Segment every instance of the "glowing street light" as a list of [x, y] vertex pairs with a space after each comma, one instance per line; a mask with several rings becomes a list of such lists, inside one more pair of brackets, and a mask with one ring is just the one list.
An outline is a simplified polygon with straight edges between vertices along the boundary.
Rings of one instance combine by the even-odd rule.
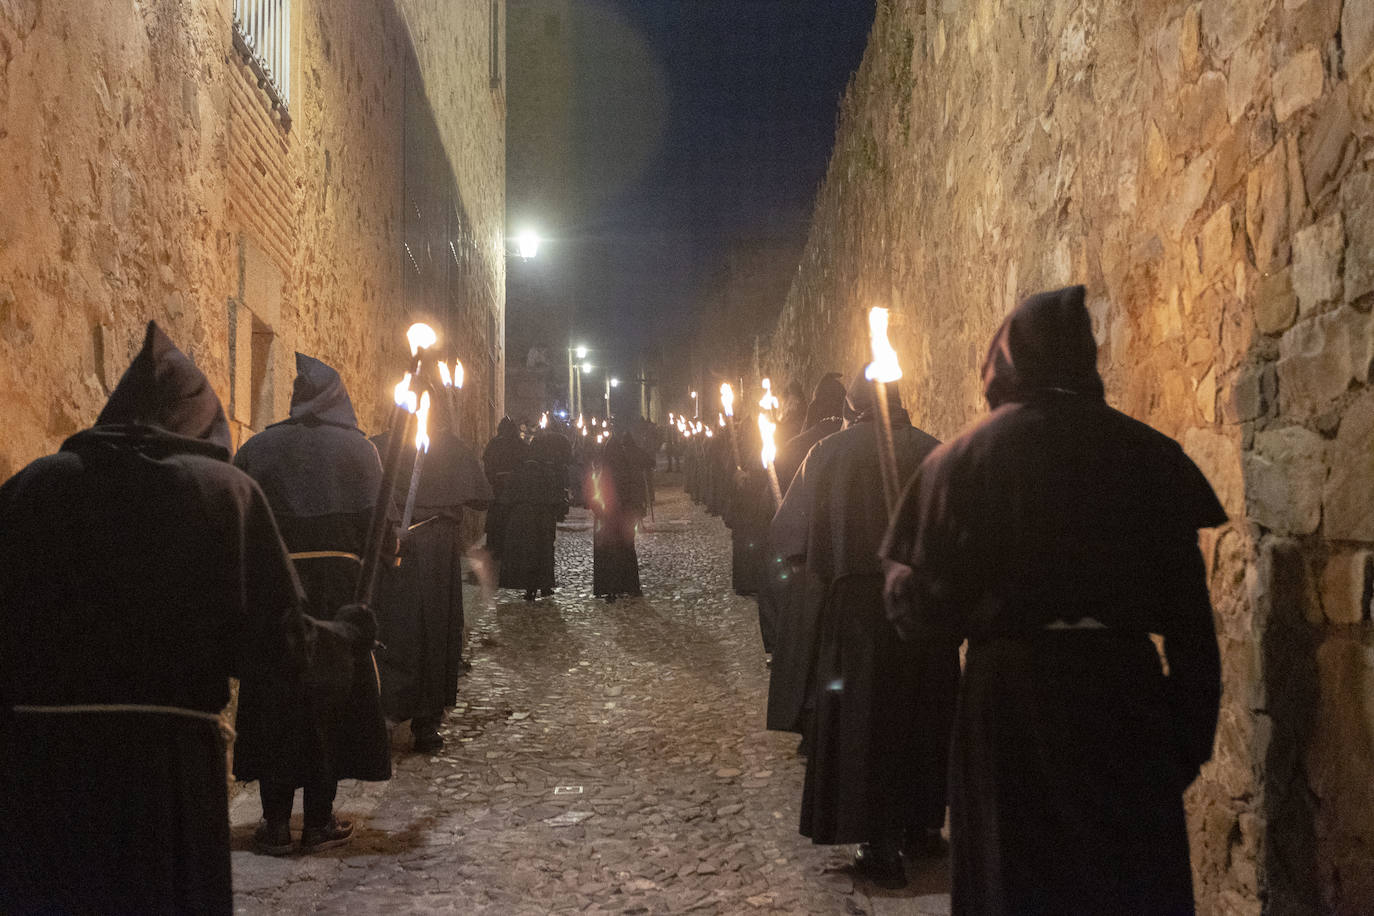
[[575, 348], [575, 354], [578, 360], [584, 360], [588, 354], [588, 348], [585, 346], [579, 346]]
[[531, 259], [537, 255], [541, 242], [539, 235], [531, 229], [525, 229], [516, 237], [517, 253], [523, 259]]

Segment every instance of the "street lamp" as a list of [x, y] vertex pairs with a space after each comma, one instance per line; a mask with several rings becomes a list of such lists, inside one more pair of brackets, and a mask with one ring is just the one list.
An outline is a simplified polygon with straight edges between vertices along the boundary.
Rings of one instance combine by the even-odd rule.
[[575, 396], [575, 390], [579, 388], [580, 379], [575, 379], [575, 370], [574, 355], [579, 360], [585, 360], [588, 354], [588, 349], [585, 345], [571, 346], [567, 347], [568, 383], [568, 405], [570, 414], [581, 413], [580, 389]]
[[539, 235], [531, 229], [524, 229], [516, 238], [517, 254], [523, 259], [527, 260], [536, 256], [541, 243]]
[[605, 415], [608, 422], [611, 416], [611, 409], [610, 398], [611, 388], [619, 386], [619, 379], [611, 377], [607, 373], [605, 387]]
[[700, 415], [699, 406], [699, 393], [695, 390], [691, 390], [690, 395], [694, 402], [694, 419], [699, 419]]
[[588, 362], [583, 362], [577, 368], [575, 389], [577, 410], [578, 415], [581, 416], [583, 412], [583, 403], [581, 387], [581, 381], [583, 374], [590, 374], [593, 368], [592, 364]]

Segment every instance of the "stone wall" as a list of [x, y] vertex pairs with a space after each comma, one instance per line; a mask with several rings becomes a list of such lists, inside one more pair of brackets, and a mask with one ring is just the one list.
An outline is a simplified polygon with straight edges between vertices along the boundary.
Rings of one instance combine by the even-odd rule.
[[1374, 387], [1369, 386], [1374, 263], [1374, 5], [1354, 0], [1046, 0], [883, 0], [863, 63], [843, 104], [835, 154], [817, 202], [809, 241], [765, 362], [775, 380], [798, 371], [808, 385], [829, 368], [851, 373], [867, 359], [864, 312], [872, 304], [893, 307], [893, 337], [906, 371], [902, 390], [917, 423], [944, 438], [984, 414], [977, 369], [989, 338], [1015, 300], [1031, 292], [1078, 281], [1087, 284], [1109, 401], [1180, 440], [1212, 481], [1233, 520], [1203, 537], [1223, 653], [1225, 698], [1214, 757], [1188, 795], [1197, 894], [1204, 913], [1374, 911], [1374, 625], [1370, 621], [1374, 496]]
[[[79, 2], [75, 0], [0, 0], [0, 422], [0, 479], [91, 423], [137, 346], [144, 322], [156, 318], [206, 372], [229, 411], [238, 441], [286, 413], [296, 348], [336, 365], [351, 390], [365, 429], [378, 430], [404, 355], [403, 329], [415, 315], [439, 316], [460, 343], [473, 389], [468, 430], [483, 439], [501, 399], [500, 347], [504, 317], [504, 57], [491, 61], [492, 14], [500, 37], [502, 4], [297, 0], [293, 7], [291, 121], [287, 126], [235, 48], [231, 36], [232, 0]], [[443, 198], [451, 211], [426, 225], [426, 256], [438, 264], [446, 251], [461, 266], [417, 287], [418, 260], [406, 250], [406, 194], [421, 184], [455, 188]], [[416, 134], [439, 138], [423, 148], [421, 176], [406, 145]], [[417, 301], [417, 293], [441, 285], [446, 302]]]

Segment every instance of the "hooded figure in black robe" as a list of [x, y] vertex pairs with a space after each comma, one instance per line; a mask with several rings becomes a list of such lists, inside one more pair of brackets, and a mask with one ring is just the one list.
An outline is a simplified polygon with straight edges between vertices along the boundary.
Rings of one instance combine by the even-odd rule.
[[[400, 539], [400, 565], [384, 568], [378, 601], [379, 645], [376, 655], [380, 671], [383, 707], [388, 718], [397, 722], [409, 719], [416, 751], [437, 751], [444, 743], [437, 730], [445, 709], [456, 704], [458, 680], [463, 670], [464, 609], [461, 560], [468, 546], [463, 535], [464, 510], [483, 511], [492, 503], [493, 491], [474, 452], [457, 434], [457, 391], [440, 388], [430, 415], [430, 447], [422, 464], [411, 527]], [[413, 469], [414, 450], [402, 452], [408, 462], [396, 481], [395, 502], [404, 505]], [[387, 433], [375, 438], [379, 451], [386, 451]]]
[[[942, 642], [930, 646], [902, 643], [883, 612], [883, 571], [877, 554], [888, 520], [881, 485], [874, 386], [859, 374], [848, 393], [856, 421], [811, 448], [771, 525], [774, 545], [785, 557], [798, 558], [827, 592], [820, 616], [812, 699], [814, 709], [799, 830], [819, 844], [861, 843], [855, 865], [883, 885], [905, 884], [898, 848], [906, 838], [924, 852], [933, 843], [944, 820], [946, 751], [958, 670], [957, 647]], [[912, 426], [894, 384], [887, 395], [897, 467], [904, 480], [938, 444], [931, 436]]]
[[511, 475], [528, 457], [528, 445], [522, 439], [518, 425], [509, 417], [503, 417], [498, 424], [497, 435], [489, 441], [483, 452], [482, 465], [493, 494], [493, 499], [486, 517], [486, 547], [493, 560], [499, 562], [503, 552], [503, 539], [507, 523], [507, 509], [501, 499], [504, 488]]
[[606, 441], [592, 473], [589, 498], [594, 517], [593, 546], [593, 595], [605, 597], [608, 603], [621, 596], [642, 596], [635, 544], [636, 528], [647, 509], [647, 486], [645, 476], [653, 459], [640, 449], [626, 432], [616, 429]]
[[[306, 593], [311, 615], [327, 620], [353, 600], [373, 505], [377, 499], [381, 468], [376, 449], [359, 428], [351, 401], [339, 373], [319, 360], [297, 353], [290, 416], [244, 442], [233, 463], [258, 482], [267, 498]], [[234, 769], [240, 779], [258, 779], [265, 821], [254, 841], [261, 851], [276, 855], [291, 851], [289, 821], [295, 788], [303, 788], [304, 824], [302, 847], [310, 851], [347, 838], [351, 825], [332, 816], [332, 805], [339, 779], [387, 780], [391, 774], [389, 742], [373, 665], [358, 666], [346, 690], [325, 689], [321, 684], [309, 683], [308, 712], [295, 726], [292, 743], [283, 747], [240, 746]], [[260, 694], [250, 682], [240, 693], [240, 711], [245, 718], [282, 715], [289, 707], [273, 694]]]
[[[773, 596], [772, 655], [766, 724], [769, 729], [803, 734], [807, 703], [811, 699], [819, 632], [820, 613], [825, 601], [827, 588], [808, 572], [805, 563], [794, 563], [773, 543], [770, 535], [767, 586]], [[807, 428], [779, 447], [775, 465], [781, 491], [786, 495], [798, 469], [814, 444], [842, 429], [846, 392], [839, 373], [827, 373], [818, 384], [807, 411]]]
[[[731, 464], [734, 472], [726, 482], [730, 495], [726, 501], [722, 520], [731, 532], [732, 552], [732, 587], [737, 595], [755, 596], [759, 593], [769, 525], [775, 509], [768, 475], [760, 460], [761, 437], [753, 415], [746, 414], [729, 420], [728, 433], [738, 441], [731, 448]], [[734, 454], [739, 456], [740, 466], [734, 466]], [[771, 640], [765, 639], [766, 650]]]
[[503, 537], [504, 555], [499, 574], [499, 587], [523, 590], [525, 600], [532, 601], [539, 595], [550, 596], [556, 584], [554, 556], [557, 522], [567, 516], [566, 455], [570, 452], [566, 439], [556, 432], [544, 431], [536, 437], [529, 450], [529, 457], [508, 477], [502, 496], [507, 523]]
[[370, 614], [359, 609], [319, 628], [299, 611], [304, 597], [259, 486], [229, 464], [230, 436], [219, 401], [201, 371], [151, 322], [142, 349], [122, 378], [94, 426], [67, 439], [58, 453], [36, 460], [0, 487], [0, 901], [4, 912], [230, 913], [232, 908], [224, 739], [217, 715], [229, 701], [229, 681], [299, 683], [310, 656], [335, 636], [346, 638], [344, 657], [371, 644]]
[[[1206, 479], [1173, 440], [1107, 406], [1082, 286], [1027, 298], [1003, 323], [984, 363], [982, 379], [992, 414], [933, 454], [910, 483], [887, 540], [889, 613], [917, 643], [969, 641], [951, 754], [950, 783], [954, 913], [1179, 914], [1194, 910], [1182, 793], [1211, 754], [1219, 704], [1219, 658], [1197, 529], [1221, 524], [1227, 519]], [[1161, 635], [1169, 672], [1166, 677], [1150, 634]]]

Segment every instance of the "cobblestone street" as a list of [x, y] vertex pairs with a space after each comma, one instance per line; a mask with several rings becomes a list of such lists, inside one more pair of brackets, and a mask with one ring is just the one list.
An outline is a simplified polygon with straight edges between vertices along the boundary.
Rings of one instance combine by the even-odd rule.
[[646, 522], [638, 544], [646, 598], [609, 603], [591, 598], [590, 516], [576, 509], [560, 527], [557, 550], [560, 587], [555, 597], [530, 604], [511, 591], [469, 602], [471, 672], [459, 685], [459, 705], [445, 717], [446, 747], [435, 756], [411, 754], [407, 727], [394, 732], [395, 777], [387, 784], [342, 783], [336, 809], [358, 825], [351, 845], [327, 853], [276, 859], [251, 853], [248, 840], [260, 813], [255, 784], [239, 792], [231, 808], [236, 905], [239, 912], [740, 913], [932, 914], [949, 912], [944, 863], [914, 875], [911, 887], [892, 893], [854, 879], [846, 866], [853, 847], [815, 847], [796, 833], [803, 768], [794, 737], [762, 730], [767, 680], [754, 603], [729, 589], [729, 532], [673, 486], [661, 486], [655, 522]]

